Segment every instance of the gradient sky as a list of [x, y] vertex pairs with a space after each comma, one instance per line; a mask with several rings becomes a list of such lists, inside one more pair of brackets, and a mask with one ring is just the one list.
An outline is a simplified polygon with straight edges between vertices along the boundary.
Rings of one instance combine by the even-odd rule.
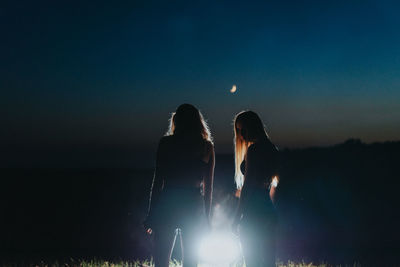
[[[232, 122], [234, 114], [244, 109], [251, 109], [259, 113], [266, 125], [273, 141], [280, 147], [325, 146], [342, 142], [349, 138], [360, 138], [365, 142], [400, 140], [400, 3], [384, 1], [300, 1], [252, 2], [178, 1], [116, 3], [112, 1], [85, 3], [78, 1], [11, 1], [0, 5], [0, 61], [1, 117], [0, 146], [9, 166], [28, 165], [56, 165], [63, 161], [71, 165], [95, 165], [102, 161], [109, 165], [140, 166], [151, 165], [159, 138], [166, 131], [170, 114], [181, 103], [191, 103], [200, 108], [210, 125], [214, 137], [217, 153], [231, 152]], [[228, 93], [234, 83], [239, 90], [234, 94]]]

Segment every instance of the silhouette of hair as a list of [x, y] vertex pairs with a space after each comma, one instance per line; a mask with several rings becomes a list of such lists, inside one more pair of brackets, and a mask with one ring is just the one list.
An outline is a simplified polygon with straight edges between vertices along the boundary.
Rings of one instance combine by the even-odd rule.
[[[244, 177], [240, 169], [240, 166], [246, 155], [248, 147], [256, 141], [256, 140], [269, 139], [268, 135], [262, 122], [258, 115], [252, 111], [242, 111], [237, 114], [234, 119], [234, 134], [235, 156], [235, 180], [237, 188], [240, 189], [243, 185], [244, 181]], [[237, 125], [240, 123], [241, 127], [238, 131]]]
[[207, 124], [203, 117], [201, 113], [197, 108], [190, 104], [182, 104], [177, 108], [176, 112], [172, 113], [170, 120], [169, 128], [166, 135], [182, 135], [191, 137], [195, 138], [200, 137], [211, 142], [212, 142], [211, 134]]

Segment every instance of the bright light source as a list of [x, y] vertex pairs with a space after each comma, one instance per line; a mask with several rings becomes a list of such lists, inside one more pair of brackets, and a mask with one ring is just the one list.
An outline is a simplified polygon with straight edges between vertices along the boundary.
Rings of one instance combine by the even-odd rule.
[[200, 261], [209, 264], [227, 266], [231, 263], [238, 260], [241, 256], [241, 252], [240, 245], [238, 237], [231, 233], [227, 231], [225, 232], [213, 232], [203, 238], [200, 244], [199, 251], [199, 255]]
[[237, 89], [237, 86], [235, 85], [234, 84], [230, 90], [231, 93], [235, 93]]
[[272, 179], [271, 185], [276, 188], [278, 186], [279, 180], [277, 176], [274, 176]]

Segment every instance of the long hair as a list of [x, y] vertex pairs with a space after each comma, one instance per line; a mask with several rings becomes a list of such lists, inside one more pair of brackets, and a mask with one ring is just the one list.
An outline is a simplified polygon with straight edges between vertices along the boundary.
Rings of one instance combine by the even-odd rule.
[[[235, 163], [235, 180], [237, 188], [241, 189], [244, 183], [244, 176], [241, 171], [240, 166], [244, 159], [246, 155], [249, 146], [255, 142], [253, 141], [264, 139], [269, 139], [268, 135], [262, 122], [258, 115], [252, 111], [242, 111], [237, 114], [234, 119], [234, 129]], [[238, 130], [237, 126], [239, 123], [241, 126], [241, 130]]]
[[197, 108], [190, 104], [183, 104], [179, 106], [175, 112], [173, 112], [170, 119], [169, 128], [166, 135], [184, 135], [188, 137], [199, 138], [212, 142], [211, 134], [208, 126], [202, 114]]

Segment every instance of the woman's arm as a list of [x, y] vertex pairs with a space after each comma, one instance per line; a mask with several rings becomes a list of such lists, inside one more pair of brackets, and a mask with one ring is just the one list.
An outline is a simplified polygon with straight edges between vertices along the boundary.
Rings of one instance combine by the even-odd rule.
[[235, 196], [239, 198], [237, 204], [236, 209], [234, 213], [233, 223], [232, 224], [232, 228], [235, 233], [238, 231], [238, 226], [242, 217], [243, 211], [243, 205], [242, 203], [244, 198], [246, 198], [246, 195], [245, 182], [242, 187], [239, 189], [237, 189]]
[[163, 173], [164, 165], [165, 143], [165, 138], [162, 138], [159, 143], [157, 150], [156, 157], [156, 164], [151, 187], [149, 199], [149, 204], [148, 208], [147, 221], [150, 219], [151, 221], [151, 213], [154, 209], [155, 206], [158, 201], [161, 192], [164, 184], [164, 177]]
[[274, 177], [277, 176], [278, 166], [278, 160], [277, 150], [275, 147], [271, 147], [271, 149], [264, 149], [264, 147], [254, 144], [249, 147], [247, 155], [246, 166], [245, 180], [247, 180], [247, 185], [251, 184], [251, 187], [263, 187], [268, 191], [270, 199], [274, 204], [275, 200], [275, 194], [276, 188], [278, 181], [278, 177], [273, 184]]
[[207, 217], [210, 218], [211, 214], [212, 199], [213, 185], [214, 172], [215, 162], [215, 158], [214, 147], [210, 142], [209, 144], [209, 150], [208, 148], [209, 157], [206, 174], [204, 178], [204, 191], [205, 209]]
[[244, 182], [242, 188], [238, 189], [240, 190], [238, 204], [237, 206], [233, 223], [233, 227], [236, 228], [239, 223], [243, 213], [244, 209], [244, 203], [251, 192], [248, 191], [251, 190], [252, 186], [255, 182], [256, 177], [252, 177], [254, 176], [256, 172], [256, 168], [257, 164], [256, 163], [257, 157], [254, 145], [253, 145], [249, 147], [245, 157], [245, 167]]

